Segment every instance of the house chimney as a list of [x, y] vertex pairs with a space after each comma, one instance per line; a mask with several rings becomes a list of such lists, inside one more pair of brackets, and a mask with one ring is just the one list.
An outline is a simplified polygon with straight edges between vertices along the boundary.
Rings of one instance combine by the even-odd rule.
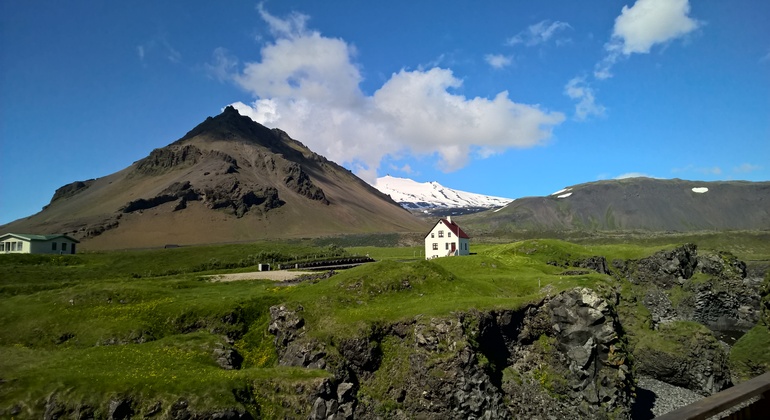
[[449, 224], [452, 224], [451, 216], [447, 216], [447, 220]]

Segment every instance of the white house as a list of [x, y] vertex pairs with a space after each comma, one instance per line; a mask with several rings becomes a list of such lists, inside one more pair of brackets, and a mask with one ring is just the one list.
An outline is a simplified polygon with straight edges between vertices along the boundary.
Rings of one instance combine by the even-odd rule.
[[68, 236], [60, 234], [56, 235], [43, 235], [21, 234], [7, 233], [0, 236], [0, 253], [19, 253], [42, 254], [76, 254], [76, 245], [79, 241]]
[[469, 237], [459, 226], [451, 220], [451, 216], [444, 219], [440, 219], [425, 237], [425, 255], [426, 259], [448, 256], [469, 255]]

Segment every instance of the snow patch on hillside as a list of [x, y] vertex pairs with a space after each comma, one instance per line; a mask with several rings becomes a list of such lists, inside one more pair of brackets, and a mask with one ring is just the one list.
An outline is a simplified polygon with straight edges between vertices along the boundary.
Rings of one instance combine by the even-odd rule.
[[561, 199], [563, 198], [566, 198], [572, 195], [574, 193], [570, 192], [567, 192], [567, 193], [559, 195], [556, 197]]
[[513, 199], [491, 196], [451, 189], [443, 186], [437, 182], [426, 182], [422, 183], [406, 178], [388, 176], [378, 178], [373, 186], [385, 194], [389, 195], [392, 199], [408, 209], [449, 208], [477, 207], [492, 208], [504, 206], [513, 201]]
[[[561, 195], [572, 190], [571, 186], [566, 188], [562, 189], [551, 194], [549, 195], [554, 196], [559, 196], [558, 198], [563, 198]], [[569, 196], [568, 194], [567, 196]]]
[[692, 191], [696, 193], [704, 193], [708, 192], [708, 188], [706, 187], [696, 187], [692, 188]]

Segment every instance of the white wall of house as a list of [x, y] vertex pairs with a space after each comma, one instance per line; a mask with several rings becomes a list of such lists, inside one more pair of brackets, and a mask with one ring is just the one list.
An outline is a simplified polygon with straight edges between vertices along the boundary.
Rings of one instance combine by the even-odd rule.
[[76, 251], [77, 244], [69, 239], [63, 238], [55, 238], [57, 239], [46, 241], [32, 241], [32, 253], [37, 254], [74, 254]]
[[30, 253], [30, 244], [28, 241], [20, 239], [13, 237], [8, 238], [4, 238], [0, 243], [0, 253]]
[[434, 227], [425, 237], [425, 258], [428, 259], [453, 255], [469, 255], [469, 240], [466, 238], [461, 238], [454, 234], [443, 222], [439, 222]]
[[77, 243], [65, 237], [60, 237], [46, 241], [38, 240], [30, 241], [27, 239], [6, 236], [0, 240], [0, 253], [21, 253], [44, 254], [76, 254]]

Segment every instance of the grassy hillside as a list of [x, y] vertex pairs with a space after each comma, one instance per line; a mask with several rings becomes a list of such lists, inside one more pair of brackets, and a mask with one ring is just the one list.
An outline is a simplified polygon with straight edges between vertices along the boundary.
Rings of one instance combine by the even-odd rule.
[[[424, 261], [419, 256], [420, 247], [406, 248], [357, 247], [343, 250], [332, 245], [317, 248], [301, 242], [272, 242], [238, 245], [95, 253], [66, 256], [0, 255], [0, 381], [0, 413], [21, 418], [40, 418], [50, 397], [104, 417], [111, 400], [120, 397], [139, 402], [141, 413], [149, 413], [158, 402], [164, 409], [183, 398], [198, 412], [237, 407], [265, 417], [306, 416], [309, 407], [299, 390], [312, 389], [329, 373], [319, 370], [303, 370], [277, 366], [272, 334], [267, 333], [270, 305], [302, 306], [308, 333], [329, 344], [329, 352], [340, 339], [354, 336], [375, 326], [422, 316], [439, 316], [471, 309], [516, 308], [571, 287], [616, 288], [613, 278], [590, 271], [573, 273], [549, 263], [603, 254], [608, 260], [646, 257], [660, 248], [625, 244], [581, 245], [554, 240], [531, 240], [499, 245], [477, 245], [469, 257]], [[254, 271], [254, 265], [263, 262], [287, 262], [341, 255], [366, 254], [382, 261], [342, 272], [328, 279], [287, 286], [263, 280], [214, 283], [203, 278], [205, 274], [232, 271]], [[216, 356], [231, 345], [244, 357], [240, 370], [226, 370], [218, 365]], [[642, 321], [629, 327], [646, 329]]]

